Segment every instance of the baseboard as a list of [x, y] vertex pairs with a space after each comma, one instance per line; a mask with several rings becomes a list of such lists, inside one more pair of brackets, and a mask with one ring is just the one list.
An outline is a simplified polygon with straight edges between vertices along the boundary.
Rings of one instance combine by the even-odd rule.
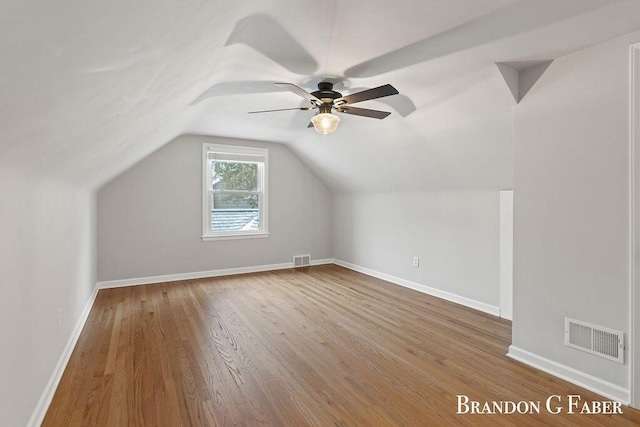
[[379, 272], [334, 258], [334, 263], [340, 266], [371, 276], [436, 297], [459, 304], [496, 316], [500, 316], [500, 308], [495, 306], [474, 300], [424, 285]]
[[572, 368], [511, 345], [506, 356], [557, 377], [603, 396], [623, 403], [629, 406], [630, 398], [629, 390], [614, 384]]
[[332, 258], [326, 258], [328, 259], [312, 260], [311, 259], [310, 265], [312, 266], [321, 265], [334, 264], [335, 262], [336, 261]]
[[49, 380], [38, 401], [27, 424], [27, 427], [36, 427], [41, 425], [69, 360], [91, 311], [98, 292], [98, 287], [96, 286], [84, 308], [69, 339], [66, 344]]
[[[292, 262], [284, 263], [255, 266], [224, 269], [205, 271], [154, 276], [136, 278], [97, 282], [98, 289], [114, 288], [176, 281], [194, 279], [233, 275], [287, 269], [294, 267]], [[315, 265], [330, 264], [334, 263], [334, 259], [311, 260], [310, 265]]]

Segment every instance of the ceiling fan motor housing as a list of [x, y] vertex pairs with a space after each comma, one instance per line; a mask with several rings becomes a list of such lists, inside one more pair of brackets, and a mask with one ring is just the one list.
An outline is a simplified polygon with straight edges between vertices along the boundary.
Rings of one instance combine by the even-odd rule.
[[[342, 94], [336, 91], [333, 91], [333, 83], [327, 81], [318, 83], [318, 90], [311, 94], [321, 100], [323, 104], [319, 105], [320, 113], [327, 112], [331, 112], [331, 108], [335, 100], [342, 97]], [[322, 111], [324, 106], [327, 111]]]

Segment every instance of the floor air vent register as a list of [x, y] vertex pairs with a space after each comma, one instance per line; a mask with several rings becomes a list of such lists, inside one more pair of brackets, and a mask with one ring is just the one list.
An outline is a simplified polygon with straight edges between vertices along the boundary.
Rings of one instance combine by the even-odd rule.
[[565, 318], [565, 345], [623, 364], [624, 362], [624, 336], [623, 332], [606, 328], [569, 318]]
[[296, 267], [300, 267], [309, 266], [310, 264], [310, 255], [299, 255], [293, 257], [293, 266]]

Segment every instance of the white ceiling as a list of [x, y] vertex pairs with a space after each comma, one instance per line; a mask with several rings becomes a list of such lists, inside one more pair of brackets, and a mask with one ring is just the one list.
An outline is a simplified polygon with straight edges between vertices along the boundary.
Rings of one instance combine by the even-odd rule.
[[[640, 0], [370, 0], [280, 1], [90, 0], [1, 0], [0, 5], [0, 160], [3, 167], [34, 171], [95, 189], [179, 134], [192, 133], [286, 143], [335, 191], [351, 191], [500, 189], [512, 186], [511, 111], [515, 103], [493, 62], [552, 59], [640, 28]], [[402, 95], [357, 105], [393, 112], [385, 121], [344, 115], [337, 132], [325, 137], [306, 127], [312, 112], [283, 112], [248, 116], [247, 111], [302, 106], [302, 98], [274, 87], [273, 82], [292, 82], [313, 91], [318, 80], [331, 77], [343, 94], [391, 82]]]

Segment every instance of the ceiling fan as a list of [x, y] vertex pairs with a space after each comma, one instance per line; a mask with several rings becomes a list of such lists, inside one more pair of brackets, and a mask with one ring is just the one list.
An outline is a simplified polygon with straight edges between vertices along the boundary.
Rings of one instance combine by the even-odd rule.
[[308, 127], [313, 127], [320, 133], [326, 134], [336, 131], [340, 118], [331, 111], [347, 114], [379, 119], [383, 119], [392, 113], [383, 111], [354, 107], [350, 105], [360, 102], [400, 94], [393, 86], [389, 84], [344, 96], [340, 93], [333, 90], [333, 82], [323, 81], [317, 84], [318, 90], [311, 93], [291, 83], [275, 83], [275, 85], [292, 92], [300, 96], [310, 102], [310, 106], [306, 107], [253, 111], [248, 114], [282, 111], [300, 110], [304, 111], [318, 109], [318, 113], [311, 118], [311, 122]]

